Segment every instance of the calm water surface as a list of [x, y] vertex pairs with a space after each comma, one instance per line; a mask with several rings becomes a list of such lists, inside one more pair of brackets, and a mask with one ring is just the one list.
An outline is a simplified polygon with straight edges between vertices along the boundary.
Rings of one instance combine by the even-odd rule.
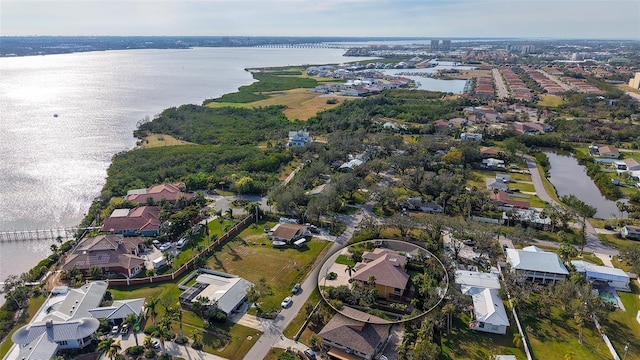
[[[183, 104], [201, 104], [204, 99], [220, 96], [254, 81], [245, 68], [313, 64], [340, 63], [359, 59], [342, 56], [344, 50], [337, 49], [204, 48], [186, 50], [141, 50], [97, 52], [12, 58], [0, 58], [0, 198], [0, 231], [54, 228], [77, 225], [84, 216], [91, 202], [101, 191], [111, 158], [115, 153], [132, 148], [136, 144], [132, 133], [138, 121], [146, 116], [152, 117], [166, 108]], [[50, 253], [50, 243], [42, 242], [9, 242], [0, 244], [0, 279], [26, 271]]]
[[415, 69], [391, 69], [382, 71], [386, 74], [393, 75], [403, 74], [402, 76], [415, 81], [418, 85], [418, 89], [425, 90], [447, 92], [458, 94], [463, 93], [466, 82], [466, 80], [460, 80], [456, 79], [448, 80], [432, 78], [424, 76], [409, 75], [405, 75], [402, 73], [420, 74], [418, 73], [432, 74], [439, 70], [448, 69], [468, 70], [476, 68], [469, 66], [457, 66], [450, 62], [438, 62], [437, 66], [431, 68]]
[[555, 186], [559, 197], [572, 194], [588, 204], [597, 208], [596, 218], [610, 218], [619, 216], [619, 212], [614, 202], [605, 198], [586, 172], [586, 167], [579, 165], [575, 157], [561, 155], [551, 152], [544, 153], [548, 156], [551, 165], [549, 181]]

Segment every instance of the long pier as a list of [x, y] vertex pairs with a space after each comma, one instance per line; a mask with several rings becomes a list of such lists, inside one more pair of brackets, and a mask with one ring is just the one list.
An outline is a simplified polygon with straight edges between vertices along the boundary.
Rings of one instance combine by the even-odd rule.
[[252, 46], [258, 48], [319, 48], [330, 49], [328, 48], [335, 49], [347, 49], [351, 47], [347, 45], [324, 43], [299, 43], [295, 44], [264, 44]]
[[67, 228], [61, 228], [37, 230], [27, 230], [5, 231], [0, 232], [0, 242], [15, 241], [20, 241], [43, 240], [49, 241], [59, 239], [57, 238], [68, 239], [76, 236], [81, 232], [99, 229], [99, 227], [71, 227]]

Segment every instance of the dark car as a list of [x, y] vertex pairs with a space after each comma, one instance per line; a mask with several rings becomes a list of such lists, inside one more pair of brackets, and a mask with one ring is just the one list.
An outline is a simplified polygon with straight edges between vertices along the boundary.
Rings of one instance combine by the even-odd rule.
[[291, 291], [294, 294], [298, 294], [301, 290], [301, 285], [298, 283], [296, 283], [293, 287]]
[[315, 360], [316, 359], [316, 355], [314, 351], [310, 349], [306, 349], [305, 351], [304, 349], [304, 353], [307, 358], [311, 360]]

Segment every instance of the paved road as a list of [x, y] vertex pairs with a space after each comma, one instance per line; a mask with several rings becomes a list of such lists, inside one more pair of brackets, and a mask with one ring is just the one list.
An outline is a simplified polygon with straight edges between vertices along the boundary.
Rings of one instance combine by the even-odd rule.
[[497, 95], [499, 99], [503, 99], [508, 97], [509, 96], [509, 92], [498, 69], [494, 68], [493, 70], [492, 68], [492, 73], [496, 87], [497, 91]]
[[[263, 359], [272, 347], [280, 347], [285, 346], [291, 342], [282, 336], [282, 332], [289, 324], [299, 312], [303, 311], [303, 306], [316, 286], [319, 272], [322, 265], [332, 254], [344, 247], [346, 243], [351, 237], [357, 225], [362, 219], [362, 211], [359, 211], [356, 215], [340, 216], [339, 220], [343, 222], [347, 227], [345, 231], [335, 239], [333, 244], [327, 254], [309, 274], [302, 284], [302, 291], [293, 297], [293, 304], [288, 308], [281, 311], [277, 318], [273, 320], [258, 340], [246, 355], [244, 359], [248, 360]], [[300, 345], [295, 346], [300, 349]], [[306, 346], [301, 349], [304, 350]]]
[[[587, 221], [586, 223], [587, 243], [584, 248], [585, 251], [601, 254], [610, 255], [618, 255], [619, 252], [602, 244], [599, 239], [597, 232], [593, 226]], [[525, 156], [527, 167], [531, 175], [536, 192], [539, 198], [549, 203], [561, 206], [563, 205], [557, 203], [545, 190], [542, 179], [537, 167], [534, 159], [529, 156]], [[542, 245], [559, 246], [557, 243], [536, 241]]]

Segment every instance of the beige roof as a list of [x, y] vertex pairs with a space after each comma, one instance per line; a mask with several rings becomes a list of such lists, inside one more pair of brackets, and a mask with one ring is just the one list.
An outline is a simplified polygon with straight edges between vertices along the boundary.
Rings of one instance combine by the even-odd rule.
[[400, 255], [394, 255], [387, 254], [367, 263], [360, 263], [355, 266], [356, 271], [353, 278], [359, 281], [367, 282], [370, 277], [374, 275], [376, 284], [399, 289], [405, 289], [406, 286], [409, 279], [409, 275], [404, 270], [398, 266], [398, 256], [405, 257]]

